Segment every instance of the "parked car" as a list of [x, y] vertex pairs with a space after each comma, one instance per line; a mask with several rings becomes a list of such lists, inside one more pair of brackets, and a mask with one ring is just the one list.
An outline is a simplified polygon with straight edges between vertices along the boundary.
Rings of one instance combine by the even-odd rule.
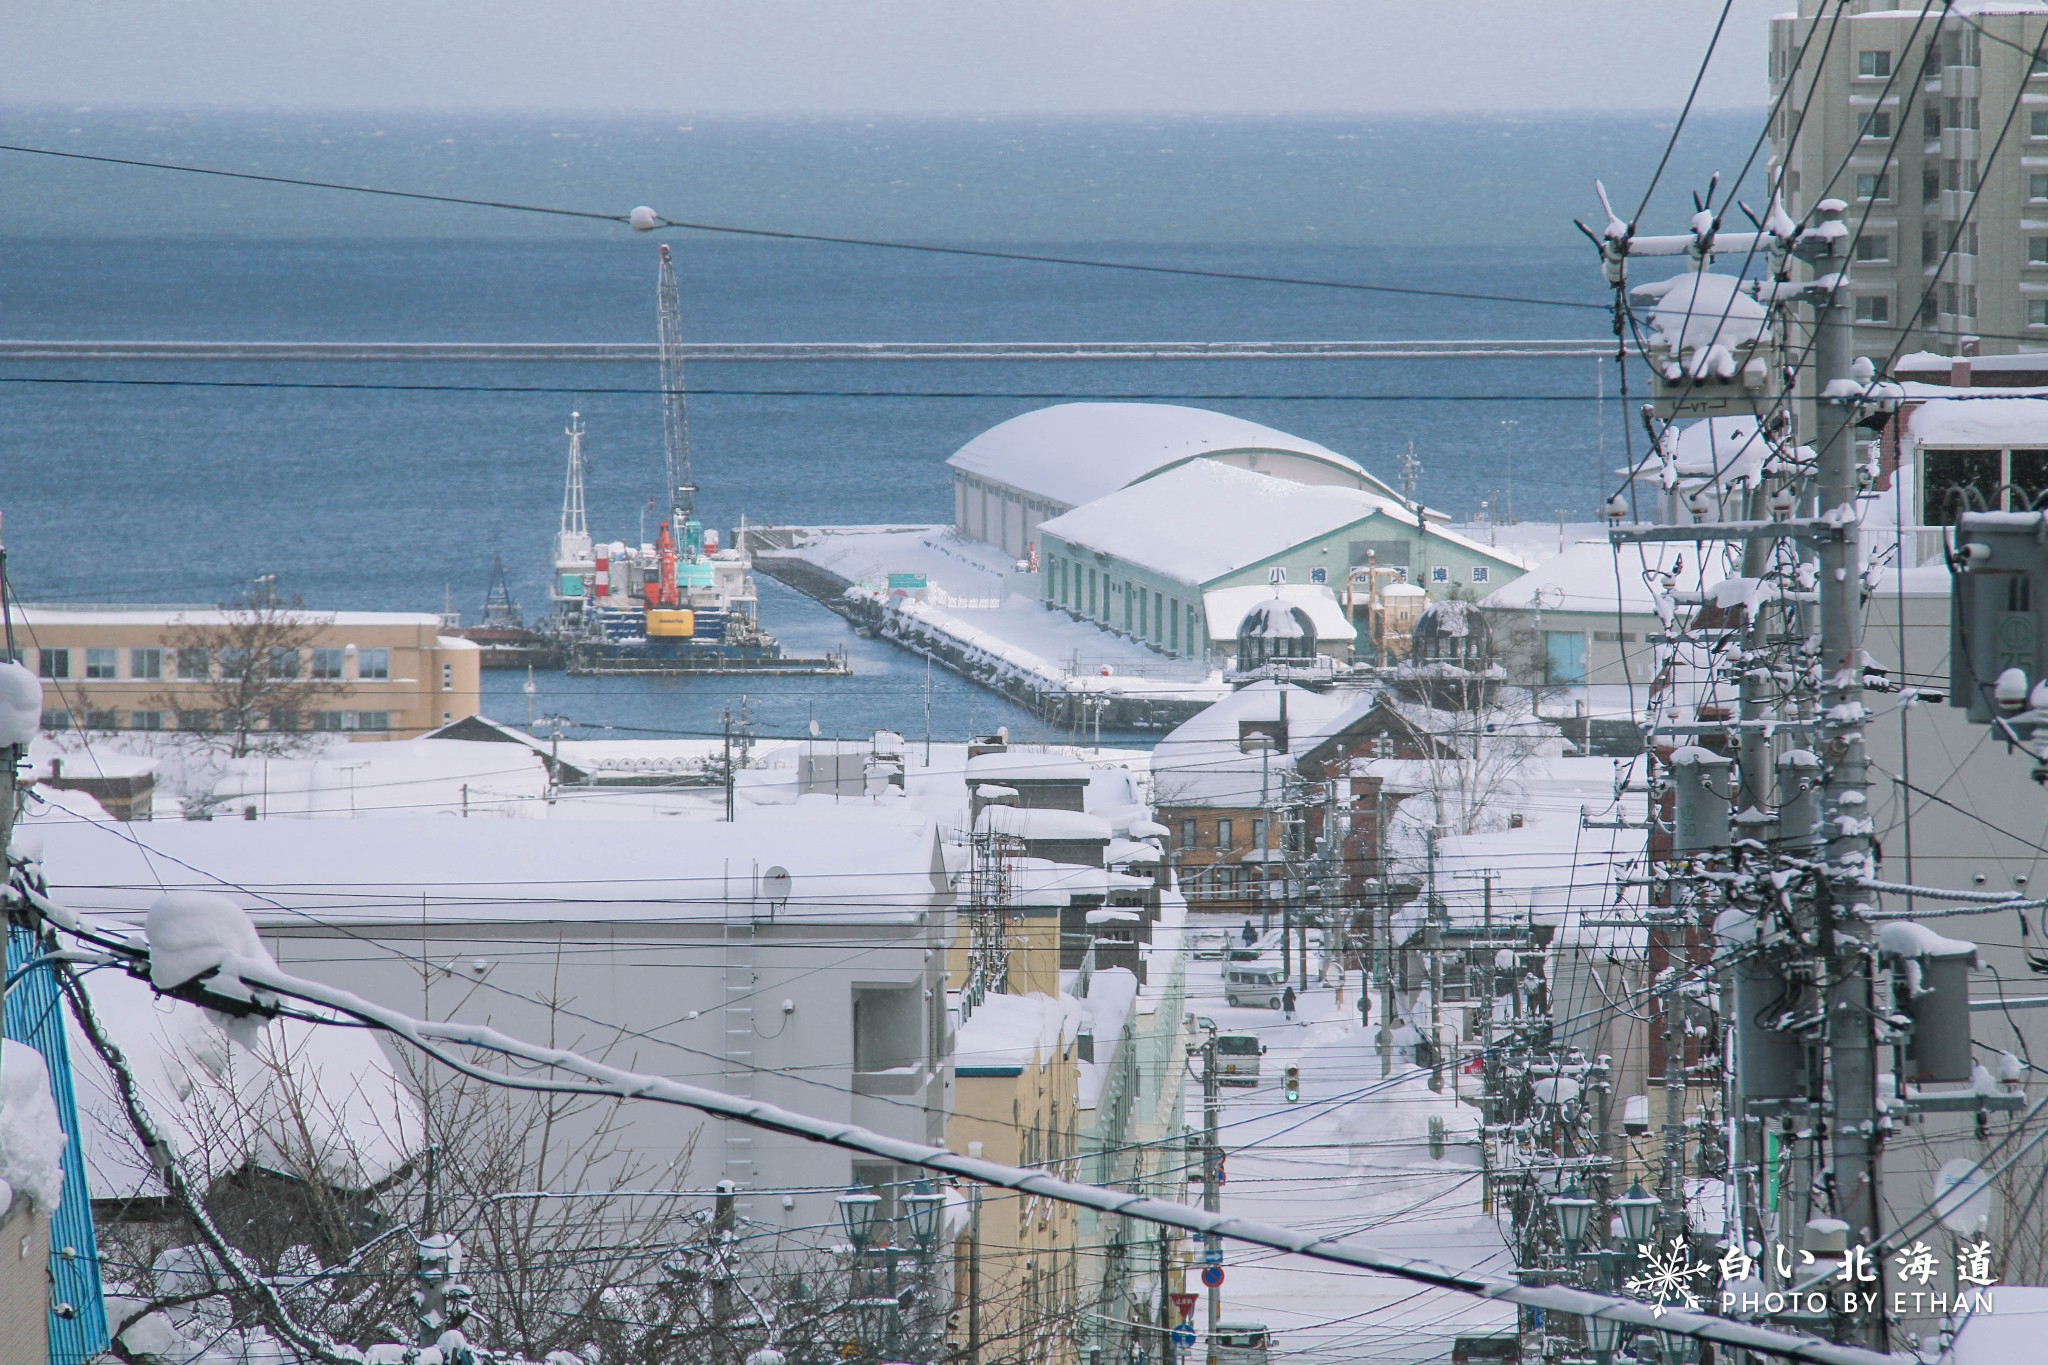
[[1225, 993], [1227, 1003], [1232, 1006], [1280, 1009], [1285, 988], [1285, 974], [1279, 961], [1273, 957], [1244, 962], [1233, 961], [1225, 965]]

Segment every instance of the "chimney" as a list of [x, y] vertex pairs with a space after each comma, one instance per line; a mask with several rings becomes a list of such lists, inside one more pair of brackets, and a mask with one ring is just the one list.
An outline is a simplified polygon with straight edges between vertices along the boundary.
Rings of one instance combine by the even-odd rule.
[[59, 757], [52, 757], [50, 765], [50, 778], [53, 784], [61, 781], [63, 774], [63, 759]]

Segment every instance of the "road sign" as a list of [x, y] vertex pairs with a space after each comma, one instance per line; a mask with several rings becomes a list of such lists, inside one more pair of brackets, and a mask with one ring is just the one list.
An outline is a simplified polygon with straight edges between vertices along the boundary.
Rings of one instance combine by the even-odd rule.
[[1224, 1269], [1219, 1265], [1210, 1265], [1205, 1267], [1201, 1273], [1201, 1279], [1204, 1285], [1211, 1288], [1220, 1287], [1224, 1282]]
[[1192, 1347], [1196, 1340], [1196, 1334], [1193, 1328], [1184, 1324], [1172, 1329], [1172, 1340], [1176, 1346], [1184, 1349]]
[[1198, 1295], [1194, 1293], [1175, 1293], [1170, 1296], [1173, 1304], [1180, 1318], [1184, 1322], [1191, 1317], [1198, 1301]]
[[1204, 1251], [1204, 1264], [1208, 1266], [1220, 1266], [1223, 1262], [1223, 1248], [1219, 1243], [1205, 1244]]

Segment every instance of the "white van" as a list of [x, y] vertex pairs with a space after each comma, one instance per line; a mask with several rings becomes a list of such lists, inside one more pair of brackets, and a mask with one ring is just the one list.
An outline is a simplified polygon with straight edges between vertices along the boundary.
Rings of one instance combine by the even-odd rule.
[[1225, 971], [1226, 1002], [1232, 1006], [1280, 1009], [1286, 984], [1284, 970], [1278, 961], [1270, 958], [1250, 961], [1227, 963]]

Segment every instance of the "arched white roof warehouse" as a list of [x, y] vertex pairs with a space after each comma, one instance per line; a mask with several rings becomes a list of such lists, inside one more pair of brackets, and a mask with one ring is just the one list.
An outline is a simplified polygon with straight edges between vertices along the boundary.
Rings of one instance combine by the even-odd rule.
[[1364, 489], [1398, 501], [1400, 495], [1349, 458], [1310, 440], [1224, 413], [1180, 405], [1119, 402], [1083, 402], [1036, 409], [1000, 423], [966, 443], [948, 461], [956, 483], [956, 526], [961, 535], [997, 545], [1021, 559], [1029, 556], [1038, 523], [1191, 460], [1211, 459], [1293, 482]]

